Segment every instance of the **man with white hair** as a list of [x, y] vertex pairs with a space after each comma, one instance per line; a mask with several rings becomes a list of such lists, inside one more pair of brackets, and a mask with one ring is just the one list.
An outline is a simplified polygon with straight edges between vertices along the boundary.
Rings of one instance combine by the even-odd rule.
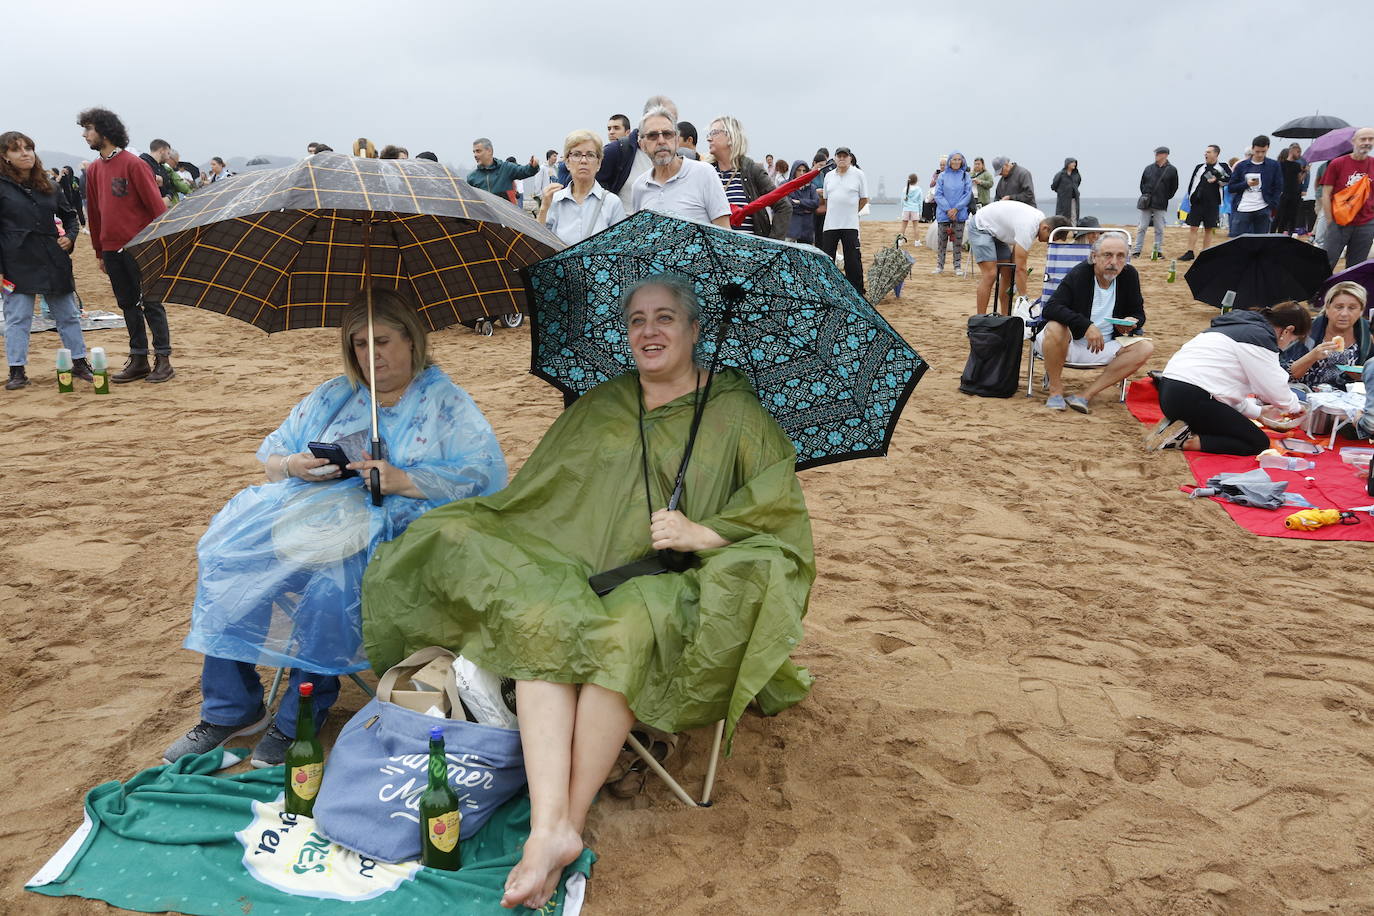
[[[1101, 235], [1093, 245], [1091, 258], [1078, 264], [1064, 277], [1044, 307], [1045, 326], [1033, 344], [1044, 360], [1049, 389], [1046, 407], [1055, 410], [1070, 408], [1085, 415], [1090, 412], [1090, 402], [1096, 394], [1111, 388], [1141, 369], [1154, 350], [1149, 339], [1117, 336], [1142, 327], [1146, 317], [1138, 272], [1127, 261], [1127, 246], [1123, 236], [1114, 232]], [[1066, 364], [1103, 366], [1101, 372], [1080, 395], [1064, 396], [1062, 373]]]
[[731, 210], [723, 187], [714, 168], [698, 161], [683, 158], [677, 154], [677, 120], [675, 111], [659, 106], [646, 112], [636, 132], [642, 152], [652, 161], [652, 167], [637, 178], [631, 187], [629, 213], [647, 209], [684, 219], [709, 222], [728, 229]]
[[[1323, 246], [1333, 270], [1344, 250], [1347, 267], [1360, 263], [1368, 258], [1374, 236], [1374, 174], [1370, 164], [1374, 162], [1374, 127], [1361, 127], [1352, 137], [1352, 153], [1331, 160], [1318, 183], [1326, 189], [1321, 196], [1322, 211], [1327, 220]], [[1348, 222], [1341, 222], [1341, 213], [1333, 210], [1333, 204], [1346, 195], [1361, 193], [1361, 184], [1365, 195], [1364, 204], [1356, 209]]]

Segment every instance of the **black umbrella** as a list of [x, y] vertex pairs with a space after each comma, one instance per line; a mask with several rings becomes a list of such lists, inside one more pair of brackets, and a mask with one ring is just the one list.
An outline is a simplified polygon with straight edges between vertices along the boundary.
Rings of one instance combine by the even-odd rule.
[[1233, 307], [1239, 309], [1263, 308], [1287, 300], [1307, 300], [1331, 272], [1327, 256], [1321, 248], [1282, 234], [1256, 234], [1239, 236], [1208, 248], [1199, 255], [1184, 276], [1196, 300], [1222, 308], [1227, 292], [1235, 292]]
[[1334, 129], [1351, 126], [1342, 119], [1327, 115], [1314, 114], [1293, 119], [1272, 132], [1274, 136], [1288, 138], [1314, 139]]

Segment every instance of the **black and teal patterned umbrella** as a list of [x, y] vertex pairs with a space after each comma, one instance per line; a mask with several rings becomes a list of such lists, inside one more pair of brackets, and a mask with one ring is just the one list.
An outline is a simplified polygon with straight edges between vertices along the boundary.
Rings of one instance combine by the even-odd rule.
[[619, 300], [622, 291], [639, 279], [658, 274], [677, 274], [692, 283], [702, 304], [701, 360], [739, 369], [751, 379], [757, 395], [796, 445], [799, 469], [856, 458], [885, 455], [899, 414], [928, 365], [819, 250], [644, 211], [523, 270], [532, 332], [532, 372], [574, 398], [634, 366]]

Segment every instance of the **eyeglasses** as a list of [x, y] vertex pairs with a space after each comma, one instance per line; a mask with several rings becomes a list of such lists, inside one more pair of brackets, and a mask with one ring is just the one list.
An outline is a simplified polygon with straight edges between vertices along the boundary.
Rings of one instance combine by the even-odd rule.
[[651, 142], [670, 139], [677, 135], [677, 130], [660, 130], [656, 131], [646, 132], [642, 135]]
[[707, 134], [708, 139], [713, 138], [719, 136], [724, 136], [727, 132], [723, 129], [718, 128], [709, 130]]
[[600, 159], [600, 155], [593, 151], [576, 151], [567, 154], [566, 158], [571, 161], [590, 161]]

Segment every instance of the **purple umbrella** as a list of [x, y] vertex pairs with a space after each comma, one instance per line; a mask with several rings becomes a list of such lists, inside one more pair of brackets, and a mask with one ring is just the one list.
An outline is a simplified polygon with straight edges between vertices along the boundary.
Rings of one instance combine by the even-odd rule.
[[1357, 129], [1356, 127], [1348, 126], [1332, 130], [1320, 136], [1308, 147], [1303, 156], [1309, 163], [1314, 162], [1329, 161], [1352, 151], [1353, 136]]
[[1352, 281], [1361, 285], [1368, 292], [1374, 292], [1374, 258], [1359, 263], [1329, 277], [1322, 283], [1312, 301], [1316, 303], [1320, 302], [1330, 288], [1337, 283], [1344, 281]]

